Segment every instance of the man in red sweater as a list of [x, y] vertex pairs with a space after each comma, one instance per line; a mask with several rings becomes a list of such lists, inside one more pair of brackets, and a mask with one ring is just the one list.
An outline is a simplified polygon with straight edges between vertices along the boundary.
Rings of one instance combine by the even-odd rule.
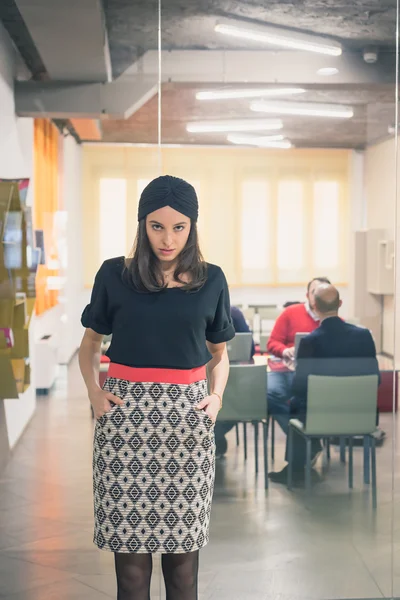
[[283, 311], [276, 321], [268, 342], [267, 351], [271, 354], [284, 360], [277, 362], [269, 361], [271, 370], [268, 374], [268, 410], [270, 415], [274, 417], [286, 435], [288, 431], [290, 416], [290, 407], [289, 402], [291, 395], [291, 389], [294, 376], [294, 370], [285, 369], [284, 362], [294, 361], [294, 345], [296, 332], [305, 332], [312, 333], [320, 324], [319, 318], [314, 311], [315, 306], [314, 299], [315, 290], [322, 283], [331, 283], [326, 277], [317, 277], [310, 281], [307, 287], [306, 302], [290, 306]]

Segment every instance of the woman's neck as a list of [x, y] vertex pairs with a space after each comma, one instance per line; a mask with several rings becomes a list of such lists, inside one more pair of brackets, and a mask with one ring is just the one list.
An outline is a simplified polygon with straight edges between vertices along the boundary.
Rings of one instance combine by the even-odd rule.
[[174, 273], [176, 266], [176, 264], [174, 263], [169, 262], [165, 261], [160, 261], [161, 268], [164, 275], [166, 274], [170, 274]]

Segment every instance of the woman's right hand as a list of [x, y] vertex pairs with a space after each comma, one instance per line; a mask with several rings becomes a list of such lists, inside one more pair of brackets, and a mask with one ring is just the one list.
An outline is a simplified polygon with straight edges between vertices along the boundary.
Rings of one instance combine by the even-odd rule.
[[99, 387], [99, 388], [88, 393], [89, 399], [93, 408], [94, 415], [97, 420], [112, 409], [111, 402], [117, 405], [124, 405], [124, 401], [110, 392], [106, 392]]

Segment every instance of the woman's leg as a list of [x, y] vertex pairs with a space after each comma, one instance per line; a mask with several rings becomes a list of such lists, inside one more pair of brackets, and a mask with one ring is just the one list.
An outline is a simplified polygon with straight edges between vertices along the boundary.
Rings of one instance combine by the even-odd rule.
[[118, 593], [117, 600], [150, 600], [150, 584], [152, 569], [152, 554], [114, 553], [115, 559], [115, 568], [116, 572]]
[[166, 600], [197, 600], [198, 596], [197, 587], [198, 579], [199, 551], [180, 554], [162, 554], [162, 567], [166, 590]]

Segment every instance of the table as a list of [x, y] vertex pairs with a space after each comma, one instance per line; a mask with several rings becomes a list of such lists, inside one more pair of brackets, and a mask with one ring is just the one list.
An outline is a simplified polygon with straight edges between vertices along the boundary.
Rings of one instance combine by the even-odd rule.
[[[393, 370], [394, 364], [393, 359], [382, 355], [377, 355], [381, 379], [381, 380], [378, 390], [378, 408], [380, 413], [389, 413], [393, 411], [393, 393], [394, 391], [395, 403], [395, 413], [398, 409], [398, 374], [399, 370]], [[264, 355], [260, 356], [254, 356], [254, 363], [259, 365], [264, 363], [266, 366], [267, 373], [271, 371], [270, 367], [268, 365], [268, 355]], [[288, 370], [294, 371], [295, 369], [289, 366]]]

